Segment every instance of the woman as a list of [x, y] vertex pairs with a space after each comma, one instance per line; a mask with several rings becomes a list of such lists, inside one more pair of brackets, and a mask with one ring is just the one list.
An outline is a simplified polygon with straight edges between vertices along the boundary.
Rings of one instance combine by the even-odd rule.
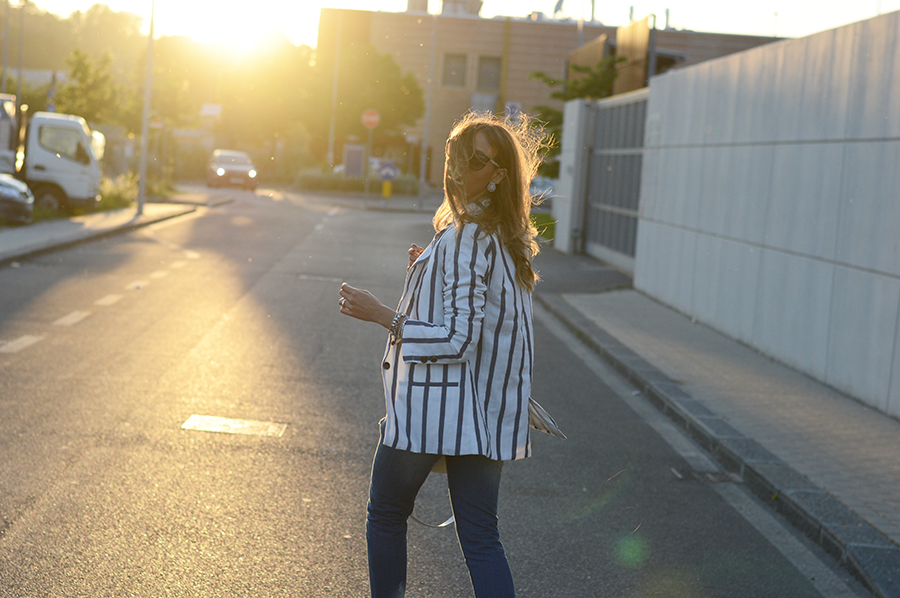
[[447, 142], [443, 202], [432, 219], [437, 234], [425, 250], [413, 244], [404, 291], [397, 310], [387, 307], [367, 291], [342, 284], [340, 306], [342, 314], [383, 325], [390, 332], [382, 369], [387, 412], [373, 463], [367, 519], [367, 539], [372, 597], [403, 597], [406, 583], [406, 529], [419, 489], [441, 456], [445, 459], [450, 496], [457, 532], [477, 598], [504, 598], [514, 596], [513, 580], [500, 539], [497, 522], [498, 491], [503, 462], [530, 457], [529, 412], [533, 348], [531, 292], [539, 278], [531, 263], [538, 250], [530, 214], [529, 182], [534, 177], [543, 135], [523, 117], [515, 124], [488, 115], [470, 114], [455, 126]]

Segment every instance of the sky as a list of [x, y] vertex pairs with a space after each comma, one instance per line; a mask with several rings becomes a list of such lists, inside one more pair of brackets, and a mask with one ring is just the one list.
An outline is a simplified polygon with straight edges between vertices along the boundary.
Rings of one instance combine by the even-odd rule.
[[[195, 0], [32, 0], [41, 9], [65, 16], [76, 10], [85, 10], [95, 3], [105, 3], [114, 10], [132, 12], [145, 18], [145, 31], [153, 5], [155, 35], [187, 35], [201, 42], [225, 42], [249, 48], [280, 30], [294, 43], [315, 46], [319, 11], [321, 7], [401, 12], [406, 10], [408, 0], [255, 0], [251, 2]], [[720, 0], [595, 0], [594, 18], [607, 26], [627, 25], [631, 13], [636, 20], [655, 13], [658, 29], [666, 25], [666, 9], [669, 9], [668, 25], [674, 28], [708, 32], [787, 37], [802, 37], [900, 9], [900, 0], [757, 0], [753, 2]], [[551, 16], [558, 0], [484, 0], [481, 17], [526, 16], [537, 10]], [[563, 9], [557, 16], [589, 20], [591, 15], [591, 0], [563, 0]], [[430, 13], [440, 12], [440, 0], [428, 0]], [[21, 0], [12, 0], [13, 6]], [[740, 8], [723, 8], [730, 5]]]

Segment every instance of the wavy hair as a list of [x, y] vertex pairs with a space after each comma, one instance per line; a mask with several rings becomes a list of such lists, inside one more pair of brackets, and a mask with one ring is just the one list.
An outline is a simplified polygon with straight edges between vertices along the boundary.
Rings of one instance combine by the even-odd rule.
[[[515, 119], [497, 117], [490, 113], [470, 112], [454, 125], [447, 142], [444, 175], [444, 199], [433, 218], [434, 229], [438, 231], [450, 224], [476, 223], [488, 234], [496, 234], [511, 255], [516, 268], [515, 279], [527, 291], [532, 291], [540, 278], [532, 263], [540, 249], [535, 239], [537, 232], [531, 220], [531, 206], [538, 203], [529, 190], [541, 159], [540, 153], [549, 143], [542, 128], [523, 113]], [[475, 156], [474, 139], [479, 132], [483, 133], [496, 154], [495, 159], [507, 173], [490, 194], [490, 200], [473, 207], [466, 196], [465, 179], [469, 171], [469, 161]]]

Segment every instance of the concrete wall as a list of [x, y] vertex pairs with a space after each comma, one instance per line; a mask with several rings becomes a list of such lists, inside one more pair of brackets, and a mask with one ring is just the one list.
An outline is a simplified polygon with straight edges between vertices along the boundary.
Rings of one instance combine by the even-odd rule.
[[634, 286], [661, 301], [887, 413], [900, 417], [900, 82], [900, 11], [801, 39], [778, 42], [666, 74], [651, 80]]

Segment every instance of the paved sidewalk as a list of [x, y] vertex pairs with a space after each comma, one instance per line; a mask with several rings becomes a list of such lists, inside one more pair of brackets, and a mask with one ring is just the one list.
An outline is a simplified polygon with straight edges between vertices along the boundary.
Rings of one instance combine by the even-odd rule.
[[65, 247], [96, 238], [122, 232], [195, 211], [196, 207], [188, 205], [145, 203], [142, 216], [137, 216], [135, 208], [98, 212], [75, 217], [41, 221], [30, 225], [11, 227], [0, 227], [0, 266], [14, 261]]
[[749, 488], [834, 555], [879, 597], [900, 598], [900, 423], [742, 345], [629, 288], [604, 292], [574, 292], [551, 285], [538, 288], [537, 299], [626, 377], [672, 419], [680, 424], [730, 471], [739, 473]]

